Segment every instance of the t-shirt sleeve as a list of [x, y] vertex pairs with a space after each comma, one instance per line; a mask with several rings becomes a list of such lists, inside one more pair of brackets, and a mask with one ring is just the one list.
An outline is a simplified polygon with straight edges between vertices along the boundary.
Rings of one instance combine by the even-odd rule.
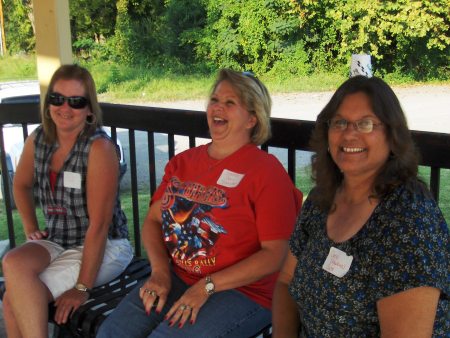
[[178, 161], [178, 156], [174, 156], [166, 165], [165, 170], [161, 183], [155, 191], [151, 199], [150, 204], [162, 198], [164, 194], [167, 187], [169, 181], [173, 176], [176, 170]]
[[420, 193], [416, 193], [412, 198], [406, 198], [404, 193], [398, 200], [399, 205], [391, 207], [392, 213], [387, 217], [382, 229], [382, 239], [378, 241], [373, 263], [374, 283], [378, 299], [409, 289], [422, 286], [430, 286], [439, 289], [446, 297], [450, 297], [450, 269], [449, 230], [441, 212], [434, 201]]
[[300, 191], [296, 189], [283, 167], [278, 163], [274, 163], [267, 170], [268, 174], [261, 179], [261, 188], [259, 188], [255, 201], [255, 206], [256, 222], [260, 241], [282, 239], [288, 239], [292, 233], [296, 217], [301, 207], [302, 199], [302, 195]]

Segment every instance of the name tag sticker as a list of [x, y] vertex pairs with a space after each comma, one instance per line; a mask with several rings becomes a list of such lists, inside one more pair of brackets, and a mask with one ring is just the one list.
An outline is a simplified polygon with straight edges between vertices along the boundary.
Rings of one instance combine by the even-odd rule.
[[336, 248], [331, 247], [328, 255], [323, 265], [323, 269], [328, 272], [340, 278], [344, 276], [349, 270], [354, 256], [349, 256], [344, 252]]
[[64, 171], [63, 176], [64, 187], [68, 188], [81, 189], [81, 174], [73, 172]]
[[244, 174], [242, 174], [236, 173], [226, 169], [224, 169], [222, 173], [217, 182], [217, 184], [221, 185], [225, 187], [233, 188], [237, 186], [240, 182], [244, 176]]
[[61, 206], [52, 205], [48, 205], [47, 208], [47, 213], [51, 215], [67, 215], [67, 209]]

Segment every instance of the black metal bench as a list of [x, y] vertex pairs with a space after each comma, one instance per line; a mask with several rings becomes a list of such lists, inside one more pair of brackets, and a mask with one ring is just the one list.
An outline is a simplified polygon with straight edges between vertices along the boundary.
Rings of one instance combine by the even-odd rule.
[[[54, 329], [53, 338], [95, 338], [98, 329], [107, 316], [111, 313], [123, 298], [141, 281], [147, 278], [151, 274], [151, 269], [148, 260], [135, 257], [125, 271], [118, 277], [112, 281], [106, 284], [93, 289], [89, 300], [78, 309], [72, 316], [69, 322], [64, 325], [58, 325], [53, 322], [54, 314], [55, 309], [53, 305], [49, 305], [49, 316], [50, 322], [54, 324]], [[269, 325], [251, 338], [271, 338], [271, 325]]]
[[53, 322], [55, 308], [51, 303], [49, 306], [49, 321], [54, 324], [54, 337], [63, 338], [69, 337], [78, 338], [94, 338], [99, 327], [104, 320], [115, 308], [124, 297], [141, 281], [147, 278], [151, 274], [151, 269], [148, 260], [135, 257], [123, 273], [118, 277], [108, 283], [93, 289], [90, 295], [90, 299], [76, 311], [66, 325], [58, 325]]
[[[98, 329], [107, 316], [111, 313], [124, 297], [140, 282], [148, 277], [151, 272], [151, 268], [147, 259], [135, 257], [123, 273], [115, 279], [101, 286], [94, 288], [90, 295], [90, 299], [77, 310], [66, 324], [62, 325], [56, 324], [53, 320], [55, 313], [55, 308], [52, 302], [49, 306], [49, 323], [53, 324], [53, 338], [95, 338]], [[271, 338], [271, 324], [251, 338]], [[4, 284], [0, 285], [0, 297], [2, 298], [5, 291]]]
[[[54, 324], [53, 337], [57, 338], [94, 338], [98, 329], [103, 321], [115, 308], [124, 297], [134, 288], [136, 284], [145, 279], [150, 275], [151, 269], [148, 260], [141, 258], [135, 257], [123, 273], [112, 281], [93, 289], [90, 295], [90, 299], [77, 310], [66, 324], [62, 325], [56, 324], [53, 320], [55, 313], [55, 308], [53, 303], [49, 304], [49, 323]], [[0, 298], [2, 299], [5, 292], [4, 282], [0, 284]]]

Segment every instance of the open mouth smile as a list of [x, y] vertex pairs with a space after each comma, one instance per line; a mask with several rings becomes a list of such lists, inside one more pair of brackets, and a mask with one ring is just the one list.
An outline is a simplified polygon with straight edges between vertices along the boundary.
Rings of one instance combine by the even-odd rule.
[[360, 153], [365, 151], [365, 148], [355, 147], [343, 147], [339, 148], [345, 153]]
[[214, 124], [222, 125], [227, 123], [227, 120], [224, 119], [219, 117], [213, 117], [213, 120]]

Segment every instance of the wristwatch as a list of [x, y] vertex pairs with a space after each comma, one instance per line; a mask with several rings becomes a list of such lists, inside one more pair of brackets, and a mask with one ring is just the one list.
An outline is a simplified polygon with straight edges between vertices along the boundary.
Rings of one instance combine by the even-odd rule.
[[80, 291], [81, 291], [85, 292], [90, 293], [91, 290], [85, 285], [81, 283], [76, 283], [74, 287], [76, 289]]
[[205, 289], [206, 293], [210, 296], [211, 295], [215, 292], [215, 286], [212, 280], [210, 275], [207, 275], [205, 281]]

